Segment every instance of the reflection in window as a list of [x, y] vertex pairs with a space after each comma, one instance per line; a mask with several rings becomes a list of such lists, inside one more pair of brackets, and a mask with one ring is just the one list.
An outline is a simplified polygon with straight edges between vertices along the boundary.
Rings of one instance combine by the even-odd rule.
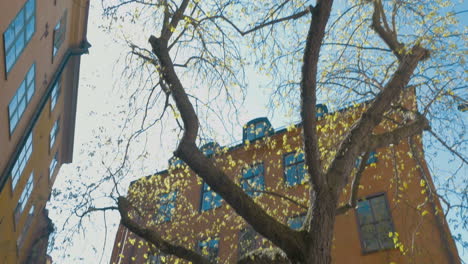
[[8, 108], [9, 112], [10, 129], [10, 133], [14, 133], [13, 132], [22, 116], [26, 108], [31, 100], [33, 95], [35, 91], [35, 63], [30, 68], [24, 79], [21, 83], [19, 87], [11, 101]]
[[394, 248], [393, 240], [389, 237], [389, 233], [394, 231], [390, 214], [385, 196], [383, 194], [359, 201], [356, 211], [358, 218], [359, 229], [361, 234], [361, 244], [364, 252], [370, 252], [385, 249]]
[[55, 170], [58, 163], [57, 156], [58, 158], [58, 152], [56, 152], [49, 166], [49, 178], [51, 178]]
[[284, 162], [285, 170], [284, 168], [285, 178], [286, 184], [289, 186], [293, 186], [297, 184], [301, 184], [303, 182], [305, 173], [306, 173], [304, 163], [304, 154], [302, 153], [289, 153], [291, 154], [286, 154], [284, 157]]
[[244, 169], [243, 174], [241, 180], [241, 186], [244, 191], [250, 196], [257, 196], [261, 194], [262, 193], [258, 191], [262, 191], [265, 190], [264, 175], [264, 169], [263, 164], [258, 164], [248, 168]]
[[56, 140], [57, 135], [59, 130], [59, 120], [56, 120], [56, 121], [53, 126], [50, 132], [50, 144], [49, 149], [52, 149]]
[[305, 220], [305, 214], [300, 214], [302, 215], [293, 216], [295, 217], [290, 217], [287, 222], [289, 227], [292, 229], [297, 230], [301, 229]]
[[65, 11], [58, 23], [56, 25], [54, 29], [53, 42], [53, 56], [56, 56], [57, 53], [65, 39], [66, 24], [67, 18], [67, 12]]
[[12, 68], [15, 63], [18, 59], [24, 49], [27, 45], [35, 31], [35, 0], [28, 0], [22, 9], [20, 10], [15, 18], [11, 23], [6, 30], [3, 35], [4, 39], [4, 49], [6, 70], [7, 74]]
[[171, 192], [159, 195], [158, 208], [154, 219], [156, 223], [161, 223], [171, 221], [173, 210], [174, 212], [175, 206], [177, 193], [174, 191], [175, 192]]
[[54, 108], [57, 103], [59, 95], [60, 95], [61, 85], [60, 76], [54, 85], [52, 89], [51, 95], [50, 96], [51, 100], [50, 107], [51, 112], [53, 112]]
[[14, 190], [24, 170], [26, 165], [29, 160], [32, 153], [33, 147], [32, 138], [32, 134], [30, 133], [27, 139], [25, 144], [22, 148], [14, 164], [11, 172], [12, 184], [12, 190]]
[[205, 182], [203, 182], [202, 187], [202, 192], [201, 211], [204, 211], [219, 207], [220, 207], [222, 203], [222, 199], [220, 195], [213, 191], [211, 189]]

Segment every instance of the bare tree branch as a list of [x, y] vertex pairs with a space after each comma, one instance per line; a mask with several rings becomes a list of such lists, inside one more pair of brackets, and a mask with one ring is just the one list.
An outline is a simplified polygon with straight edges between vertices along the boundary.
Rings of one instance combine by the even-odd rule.
[[167, 254], [170, 254], [197, 264], [207, 264], [212, 263], [196, 252], [181, 246], [175, 245], [163, 239], [154, 229], [150, 228], [143, 227], [139, 224], [134, 221], [130, 218], [129, 213], [132, 209], [132, 206], [128, 200], [124, 197], [118, 197], [118, 209], [120, 213], [121, 217], [121, 223], [127, 228], [134, 233], [140, 237], [153, 244], [161, 251]]

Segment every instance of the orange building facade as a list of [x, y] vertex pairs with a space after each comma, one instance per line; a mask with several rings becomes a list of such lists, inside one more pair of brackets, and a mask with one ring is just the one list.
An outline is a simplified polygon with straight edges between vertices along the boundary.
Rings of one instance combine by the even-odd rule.
[[51, 263], [50, 257], [46, 255], [49, 234], [54, 230], [45, 208], [57, 174], [61, 165], [72, 161], [80, 60], [80, 55], [87, 53], [89, 46], [86, 37], [89, 4], [89, 0], [70, 0], [54, 1], [32, 0], [0, 0], [0, 30], [2, 37], [0, 52], [0, 229], [0, 264], [33, 263]]
[[[336, 218], [332, 251], [333, 263], [360, 263], [364, 264], [387, 263], [460, 263], [456, 248], [437, 198], [431, 195], [432, 181], [423, 158], [417, 160], [417, 156], [423, 157], [421, 138], [419, 134], [411, 140], [403, 140], [399, 144], [376, 150], [370, 153], [361, 181], [358, 194], [359, 200], [357, 207]], [[236, 263], [240, 257], [255, 249], [272, 247], [271, 243], [264, 239], [250, 227], [218, 196], [178, 159], [169, 160], [169, 169], [138, 180], [131, 184], [127, 197], [140, 211], [130, 216], [140, 224], [155, 229], [167, 240], [195, 250], [220, 263]], [[243, 143], [233, 146], [221, 147], [214, 143], [204, 144], [201, 149], [272, 216], [295, 229], [300, 229], [306, 212], [309, 186], [304, 168], [304, 159], [301, 153], [302, 138], [300, 124], [275, 131], [266, 118], [258, 118], [247, 123], [243, 130]], [[175, 257], [162, 254], [120, 224], [117, 232], [110, 264], [149, 263], [178, 263]], [[321, 150], [324, 165], [333, 154], [332, 147], [346, 131], [345, 125], [355, 121], [363, 109], [355, 111], [353, 107], [327, 114], [326, 108], [321, 104], [319, 130], [320, 145], [326, 150]], [[351, 182], [350, 178], [341, 198], [341, 206], [349, 200]], [[356, 168], [363, 162], [357, 159]], [[341, 124], [336, 120], [348, 120]]]

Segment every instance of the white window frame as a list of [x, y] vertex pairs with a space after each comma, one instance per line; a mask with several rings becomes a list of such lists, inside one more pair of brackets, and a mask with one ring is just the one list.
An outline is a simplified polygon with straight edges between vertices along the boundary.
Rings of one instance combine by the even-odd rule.
[[8, 107], [9, 117], [10, 134], [12, 134], [20, 121], [34, 94], [35, 90], [35, 64], [33, 63], [26, 75], [24, 79], [21, 83], [15, 94], [11, 100]]
[[55, 143], [59, 130], [59, 119], [57, 119], [54, 124], [50, 132], [50, 143], [49, 146], [51, 151]]
[[58, 164], [58, 158], [57, 160], [58, 152], [56, 152], [52, 160], [51, 161], [49, 168], [49, 178], [52, 178], [52, 176], [55, 171]]
[[28, 44], [35, 32], [35, 23], [36, 13], [35, 9], [36, 5], [35, 0], [28, 0], [25, 4], [17, 14], [6, 30], [3, 34], [4, 44], [4, 52], [6, 74], [7, 72], [8, 74], [16, 63], [23, 51]]
[[33, 147], [32, 134], [30, 133], [16, 160], [11, 171], [12, 185], [12, 190], [14, 190], [29, 160], [33, 150]]

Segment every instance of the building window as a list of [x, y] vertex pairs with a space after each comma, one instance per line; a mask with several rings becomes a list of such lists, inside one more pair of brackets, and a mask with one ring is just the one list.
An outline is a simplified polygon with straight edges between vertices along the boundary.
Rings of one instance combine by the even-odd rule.
[[175, 208], [176, 200], [177, 193], [175, 191], [169, 193], [161, 194], [159, 197], [158, 208], [154, 219], [156, 223], [161, 223], [171, 221], [172, 215], [173, 212]]
[[57, 156], [58, 158], [58, 152], [56, 152], [50, 164], [49, 169], [49, 178], [52, 178], [52, 176], [55, 170], [58, 163]]
[[265, 190], [264, 175], [264, 169], [263, 164], [258, 164], [248, 168], [244, 169], [241, 181], [241, 185], [243, 190], [250, 196], [257, 196], [261, 194], [261, 191]]
[[[378, 159], [377, 156], [377, 152], [375, 151], [371, 151], [369, 154], [368, 161], [367, 159], [366, 165], [370, 165], [371, 164], [377, 163]], [[360, 165], [362, 158], [363, 157], [360, 157], [356, 159], [356, 163], [355, 165], [357, 169]]]
[[16, 17], [11, 23], [6, 30], [3, 35], [4, 39], [5, 63], [7, 74], [11, 70], [13, 66], [18, 59], [24, 49], [27, 45], [35, 31], [35, 0], [28, 0], [19, 12]]
[[209, 239], [201, 241], [198, 242], [198, 252], [207, 257], [211, 262], [215, 262], [216, 259], [218, 255], [219, 249], [219, 238], [215, 238], [213, 239]]
[[203, 182], [202, 187], [202, 191], [201, 195], [202, 199], [201, 204], [201, 211], [205, 211], [216, 208], [221, 206], [222, 202], [222, 199], [220, 195], [213, 191], [211, 189], [205, 182]]
[[59, 97], [61, 89], [61, 85], [60, 76], [54, 85], [51, 92], [50, 99], [50, 110], [52, 113], [54, 109]]
[[8, 109], [9, 113], [10, 133], [14, 133], [13, 132], [22, 116], [29, 103], [30, 102], [35, 91], [35, 64], [33, 64], [26, 75], [24, 79], [21, 83], [18, 89], [10, 102]]
[[274, 129], [272, 128], [271, 124], [267, 118], [258, 118], [248, 122], [244, 127], [243, 136], [243, 141], [253, 141], [257, 139], [261, 138], [267, 135], [271, 135], [274, 133]]
[[258, 234], [251, 226], [249, 226], [245, 228], [239, 233], [239, 243], [238, 245], [239, 257], [241, 257], [248, 253], [257, 249], [260, 248], [261, 242], [260, 236]]
[[65, 39], [66, 26], [67, 18], [67, 12], [65, 11], [58, 23], [56, 25], [54, 29], [53, 38], [53, 56], [55, 57], [57, 53]]
[[28, 213], [28, 216], [22, 231], [17, 240], [17, 246], [18, 248], [22, 248], [24, 242], [29, 230], [30, 226], [31, 226], [34, 215], [35, 206], [33, 205], [32, 205]]
[[218, 143], [214, 142], [209, 142], [202, 146], [200, 149], [205, 156], [210, 157], [214, 155], [215, 153], [219, 151], [220, 147]]
[[301, 215], [294, 216], [289, 218], [288, 219], [287, 223], [290, 228], [296, 230], [297, 230], [301, 229], [305, 220], [305, 214], [301, 214]]
[[301, 184], [304, 180], [304, 176], [306, 172], [305, 170], [304, 161], [304, 155], [303, 153], [299, 153], [293, 152], [295, 153], [290, 153], [285, 155], [284, 158], [284, 171], [286, 184], [289, 186], [293, 186], [297, 184]]
[[56, 140], [57, 135], [59, 131], [59, 120], [56, 120], [56, 121], [53, 126], [50, 132], [50, 150], [53, 147]]
[[30, 133], [27, 139], [18, 156], [16, 161], [13, 166], [11, 173], [12, 183], [12, 190], [14, 190], [24, 170], [26, 165], [30, 158], [33, 149], [32, 134]]
[[34, 176], [32, 172], [29, 177], [26, 185], [21, 195], [15, 210], [15, 221], [18, 223], [20, 217], [25, 208], [33, 189], [34, 185]]
[[361, 245], [364, 253], [366, 253], [384, 249], [394, 248], [393, 240], [389, 236], [389, 232], [393, 232], [394, 230], [391, 217], [386, 199], [383, 194], [371, 197], [369, 197], [364, 200], [359, 201], [356, 211], [359, 229], [360, 231]]

